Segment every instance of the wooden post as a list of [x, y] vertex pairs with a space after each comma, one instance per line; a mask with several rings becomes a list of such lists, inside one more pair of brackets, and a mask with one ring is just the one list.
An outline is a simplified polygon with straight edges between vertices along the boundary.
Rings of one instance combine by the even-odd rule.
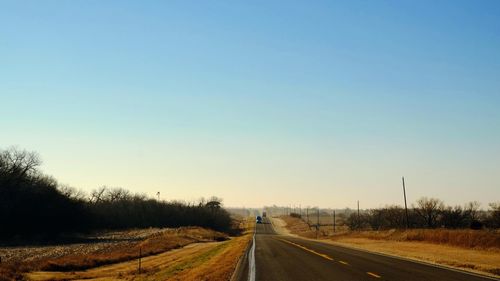
[[336, 221], [335, 210], [333, 210], [333, 231], [335, 234], [336, 230]]
[[140, 248], [139, 257], [139, 271], [138, 269], [140, 275], [141, 272], [141, 262], [142, 252], [142, 248]]

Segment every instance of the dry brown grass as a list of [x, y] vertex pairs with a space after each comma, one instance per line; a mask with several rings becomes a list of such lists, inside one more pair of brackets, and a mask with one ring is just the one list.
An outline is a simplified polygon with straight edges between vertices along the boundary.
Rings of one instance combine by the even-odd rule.
[[[301, 219], [289, 216], [282, 216], [279, 218], [286, 223], [286, 228], [293, 234], [308, 238], [316, 238], [316, 236], [318, 234], [318, 238], [325, 238], [334, 235], [333, 226], [320, 226], [319, 230], [317, 234], [316, 233], [316, 228], [313, 226], [310, 227], [308, 224]], [[345, 232], [347, 228], [343, 226], [337, 226], [336, 229], [337, 232]]]
[[[83, 279], [104, 281], [105, 280], [211, 280], [228, 280], [233, 272], [239, 258], [243, 253], [251, 238], [252, 220], [241, 221], [241, 227], [245, 229], [244, 234], [238, 237], [233, 237], [229, 241], [221, 242], [195, 243], [182, 248], [172, 250], [156, 255], [152, 255], [142, 259], [142, 270], [140, 275], [137, 270], [138, 265], [137, 260], [123, 262], [102, 266], [80, 271], [68, 272], [60, 272], [40, 271], [31, 273], [27, 276], [32, 280], [40, 281], [45, 280], [79, 280]], [[194, 235], [198, 237], [203, 237], [205, 233], [201, 233], [189, 232], [190, 235]], [[155, 245], [154, 241], [149, 241]]]
[[219, 252], [206, 262], [196, 267], [194, 267], [190, 270], [185, 271], [173, 277], [172, 280], [185, 280], [189, 281], [193, 280], [217, 281], [224, 280], [229, 280], [234, 271], [239, 259], [244, 253], [252, 237], [254, 222], [253, 224], [253, 217], [251, 221], [249, 220], [245, 222], [245, 232], [243, 236], [235, 238], [222, 249]]
[[42, 262], [37, 268], [46, 271], [70, 271], [81, 270], [98, 266], [126, 261], [138, 258], [140, 254], [144, 257], [164, 252], [170, 250], [179, 248], [192, 243], [214, 241], [219, 241], [226, 240], [227, 236], [222, 233], [198, 227], [181, 227], [183, 228], [174, 229], [155, 235], [139, 243], [132, 244], [128, 247], [119, 247], [103, 252], [94, 253], [86, 255], [71, 255]]
[[352, 237], [373, 239], [374, 240], [399, 241], [414, 241], [425, 242], [444, 245], [448, 245], [471, 249], [500, 250], [500, 233], [490, 231], [478, 230], [461, 230], [439, 229], [413, 229], [409, 230], [397, 230], [375, 231], [348, 232], [340, 235]]
[[[377, 240], [398, 241], [415, 241], [454, 246], [470, 249], [483, 249], [500, 250], [500, 233], [497, 231], [479, 230], [459, 229], [418, 229], [402, 230], [366, 231], [349, 231], [344, 227], [337, 227], [337, 233], [333, 233], [332, 226], [321, 227], [319, 232], [318, 238], [329, 238], [338, 239], [344, 236]], [[316, 232], [315, 228], [310, 228], [305, 222], [300, 219], [288, 216], [279, 217], [286, 223], [287, 228], [293, 234], [308, 238], [316, 238]]]
[[2, 266], [0, 266], [0, 281], [20, 280], [24, 280], [24, 277], [23, 272], [27, 271], [28, 269], [21, 263], [17, 262], [13, 262], [13, 263], [2, 264]]
[[194, 243], [182, 248], [169, 251], [160, 254], [147, 257], [142, 259], [142, 266], [141, 273], [138, 272], [138, 264], [137, 260], [130, 261], [97, 267], [81, 271], [67, 272], [59, 272], [43, 271], [33, 272], [28, 274], [29, 279], [34, 281], [61, 280], [125, 280], [166, 280], [161, 278], [155, 279], [153, 278], [159, 271], [173, 267], [177, 264], [183, 263], [208, 251], [210, 251], [219, 245], [226, 242], [209, 242], [205, 243]]
[[[9, 260], [0, 264], [0, 281], [9, 280], [22, 280], [23, 273], [37, 270], [62, 272], [67, 271], [77, 271], [100, 266], [118, 263], [138, 259], [141, 250], [141, 256], [146, 257], [182, 247], [192, 243], [227, 240], [228, 238], [226, 234], [198, 227], [184, 227], [172, 229], [164, 229], [154, 232], [146, 237], [128, 242], [115, 244], [105, 247], [97, 247], [95, 251], [85, 252], [84, 254], [76, 252], [71, 252], [58, 257], [48, 257], [35, 259], [27, 261], [17, 260]], [[91, 242], [88, 248], [93, 248]]]
[[303, 237], [312, 238], [316, 237], [315, 231], [312, 230], [305, 222], [300, 219], [294, 217], [286, 216], [282, 216], [279, 218], [285, 222], [286, 229], [287, 228], [290, 232], [290, 233], [298, 235]]
[[146, 280], [200, 280], [211, 281], [230, 280], [239, 259], [244, 252], [250, 240], [251, 235], [245, 235], [240, 237], [232, 239], [232, 240], [191, 258], [192, 259], [177, 263], [145, 279]]

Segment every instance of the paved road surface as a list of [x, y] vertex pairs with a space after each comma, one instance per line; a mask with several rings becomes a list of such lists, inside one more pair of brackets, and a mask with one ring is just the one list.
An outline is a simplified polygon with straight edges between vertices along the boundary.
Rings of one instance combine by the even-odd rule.
[[238, 280], [278, 281], [283, 280], [309, 280], [313, 281], [320, 280], [398, 280], [411, 281], [438, 280], [461, 281], [498, 280], [432, 266], [424, 264], [393, 258], [318, 242], [287, 236], [276, 235], [274, 229], [268, 218], [264, 218], [264, 224], [257, 224], [254, 249], [250, 248], [249, 253], [236, 276]]

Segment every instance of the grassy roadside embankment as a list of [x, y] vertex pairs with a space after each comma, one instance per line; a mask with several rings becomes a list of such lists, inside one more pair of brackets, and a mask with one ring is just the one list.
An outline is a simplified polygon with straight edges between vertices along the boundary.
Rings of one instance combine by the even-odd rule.
[[[345, 246], [427, 262], [496, 277], [500, 277], [500, 233], [488, 231], [433, 229], [413, 229], [409, 230], [365, 231], [344, 231], [331, 235], [324, 235], [324, 231], [319, 233], [319, 239], [325, 242]], [[291, 234], [307, 238], [313, 238], [317, 235], [302, 220], [291, 217], [274, 218], [275, 224], [284, 228]]]
[[[218, 280], [229, 280], [240, 257], [245, 250], [250, 240], [252, 227], [251, 220], [246, 220], [241, 222], [241, 227], [245, 229], [243, 235], [237, 237], [233, 237], [226, 241], [220, 242], [206, 242], [202, 243], [196, 242], [158, 254], [154, 254], [141, 259], [141, 273], [138, 272], [138, 261], [137, 259], [89, 268], [85, 270], [67, 272], [39, 271], [30, 273], [26, 276], [31, 280], [77, 280], [81, 279], [98, 280]], [[164, 239], [160, 239], [155, 242], [164, 243], [159, 241]]]
[[[171, 278], [165, 278], [169, 280], [204, 280], [209, 281], [230, 280], [231, 277], [240, 258], [244, 253], [252, 237], [254, 225], [254, 221], [253, 218], [245, 221], [245, 230], [244, 234], [220, 245], [210, 251], [203, 253], [197, 257], [194, 257], [185, 263], [178, 264], [174, 267], [176, 274], [172, 274], [172, 268], [167, 269], [167, 273], [170, 273]], [[158, 280], [158, 277], [163, 277], [161, 273], [148, 280]]]

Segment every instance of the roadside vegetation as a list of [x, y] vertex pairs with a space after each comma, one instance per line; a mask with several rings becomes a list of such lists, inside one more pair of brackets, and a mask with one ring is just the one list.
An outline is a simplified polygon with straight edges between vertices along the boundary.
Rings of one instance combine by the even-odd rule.
[[[211, 251], [199, 257], [193, 264], [202, 265], [216, 257], [226, 262], [219, 264], [224, 268], [219, 275], [207, 270], [204, 274], [208, 276], [225, 276], [231, 273], [240, 255], [239, 249], [247, 242], [248, 235], [240, 235], [249, 227], [222, 207], [222, 200], [215, 197], [195, 203], [172, 201], [160, 201], [141, 194], [134, 194], [122, 188], [100, 187], [87, 194], [74, 188], [59, 184], [53, 177], [43, 174], [39, 169], [41, 161], [37, 153], [13, 148], [0, 151], [0, 272], [0, 280], [26, 280], [41, 278], [40, 280], [55, 280], [62, 276], [62, 280], [71, 280], [68, 275], [85, 278], [110, 274], [112, 280], [126, 276], [135, 278], [139, 273], [145, 280], [148, 275], [155, 276], [164, 268], [171, 268], [169, 262], [158, 259], [159, 255], [177, 255], [183, 259], [196, 257], [205, 251]], [[137, 272], [137, 261], [140, 257], [152, 260], [150, 271]], [[173, 278], [187, 269], [195, 273], [191, 266], [176, 268], [169, 276]], [[111, 272], [103, 273], [101, 268], [127, 268], [119, 273], [124, 276], [119, 276]], [[202, 245], [188, 251], [190, 245]], [[233, 255], [224, 258], [223, 254]], [[30, 272], [39, 272], [32, 276]], [[215, 278], [205, 280], [221, 280]]]
[[158, 201], [141, 194], [134, 194], [122, 188], [101, 187], [87, 194], [70, 187], [59, 184], [53, 177], [43, 174], [39, 169], [41, 161], [37, 153], [12, 148], [0, 151], [0, 220], [2, 224], [0, 231], [0, 243], [23, 243], [27, 240], [43, 241], [56, 240], [60, 241], [62, 234], [81, 232], [88, 232], [106, 229], [110, 230], [136, 228], [161, 227], [198, 226], [230, 233], [232, 224], [230, 214], [222, 207], [221, 200], [215, 197], [208, 200], [202, 200], [196, 204], [190, 204], [179, 202]]
[[374, 230], [412, 228], [425, 228], [470, 229], [496, 229], [500, 228], [500, 202], [492, 203], [489, 204], [489, 209], [485, 211], [480, 209], [481, 206], [479, 202], [474, 201], [467, 203], [463, 206], [446, 206], [443, 201], [433, 198], [422, 197], [416, 201], [408, 211], [408, 219], [406, 216], [405, 209], [399, 206], [387, 206], [383, 208], [373, 209], [362, 212], [358, 217], [358, 213], [351, 213], [345, 222], [351, 230], [368, 229]]
[[500, 201], [489, 203], [485, 210], [478, 201], [472, 201], [462, 205], [450, 206], [446, 206], [442, 200], [434, 198], [422, 197], [408, 207], [408, 213], [402, 206], [396, 205], [389, 205], [381, 208], [353, 210], [348, 208], [340, 209], [297, 208], [281, 207], [273, 206], [263, 208], [271, 214], [280, 214], [301, 219], [308, 224], [308, 227], [315, 230], [317, 226], [321, 231], [328, 232], [333, 229], [333, 213], [336, 213], [335, 222], [336, 230], [340, 231], [351, 230], [379, 230], [402, 229], [465, 229], [497, 231], [500, 227]]
[[228, 239], [227, 235], [210, 230], [197, 227], [182, 227], [177, 229], [167, 229], [160, 231], [144, 240], [133, 243], [127, 243], [126, 247], [111, 248], [107, 251], [90, 253], [83, 256], [79, 254], [68, 255], [58, 258], [43, 261], [36, 268], [45, 271], [72, 271], [83, 270], [99, 266], [116, 263], [153, 255], [168, 251], [174, 249], [180, 248], [193, 243], [219, 241], [223, 241]]
[[[221, 242], [217, 241], [200, 243], [193, 242], [187, 246], [142, 258], [142, 266], [139, 272], [137, 258], [132, 260], [80, 270], [68, 271], [36, 271], [29, 273], [26, 277], [30, 280], [88, 280], [202, 280], [210, 281], [230, 280], [240, 257], [245, 251], [252, 237], [253, 219], [238, 220], [242, 235], [225, 240]], [[179, 238], [169, 237], [177, 241], [191, 235], [198, 236], [199, 229], [191, 228], [183, 235], [177, 234]], [[156, 238], [153, 245], [160, 241]]]
[[148, 229], [142, 230], [132, 230], [113, 232], [106, 232], [85, 243], [52, 245], [33, 247], [16, 247], [0, 248], [0, 252], [3, 256], [3, 262], [0, 266], [0, 280], [24, 280], [26, 272], [42, 271], [58, 272], [59, 275], [67, 272], [82, 271], [93, 268], [125, 262], [159, 254], [183, 247], [195, 243], [203, 243], [229, 240], [228, 234], [198, 227], [182, 227], [180, 228]]

